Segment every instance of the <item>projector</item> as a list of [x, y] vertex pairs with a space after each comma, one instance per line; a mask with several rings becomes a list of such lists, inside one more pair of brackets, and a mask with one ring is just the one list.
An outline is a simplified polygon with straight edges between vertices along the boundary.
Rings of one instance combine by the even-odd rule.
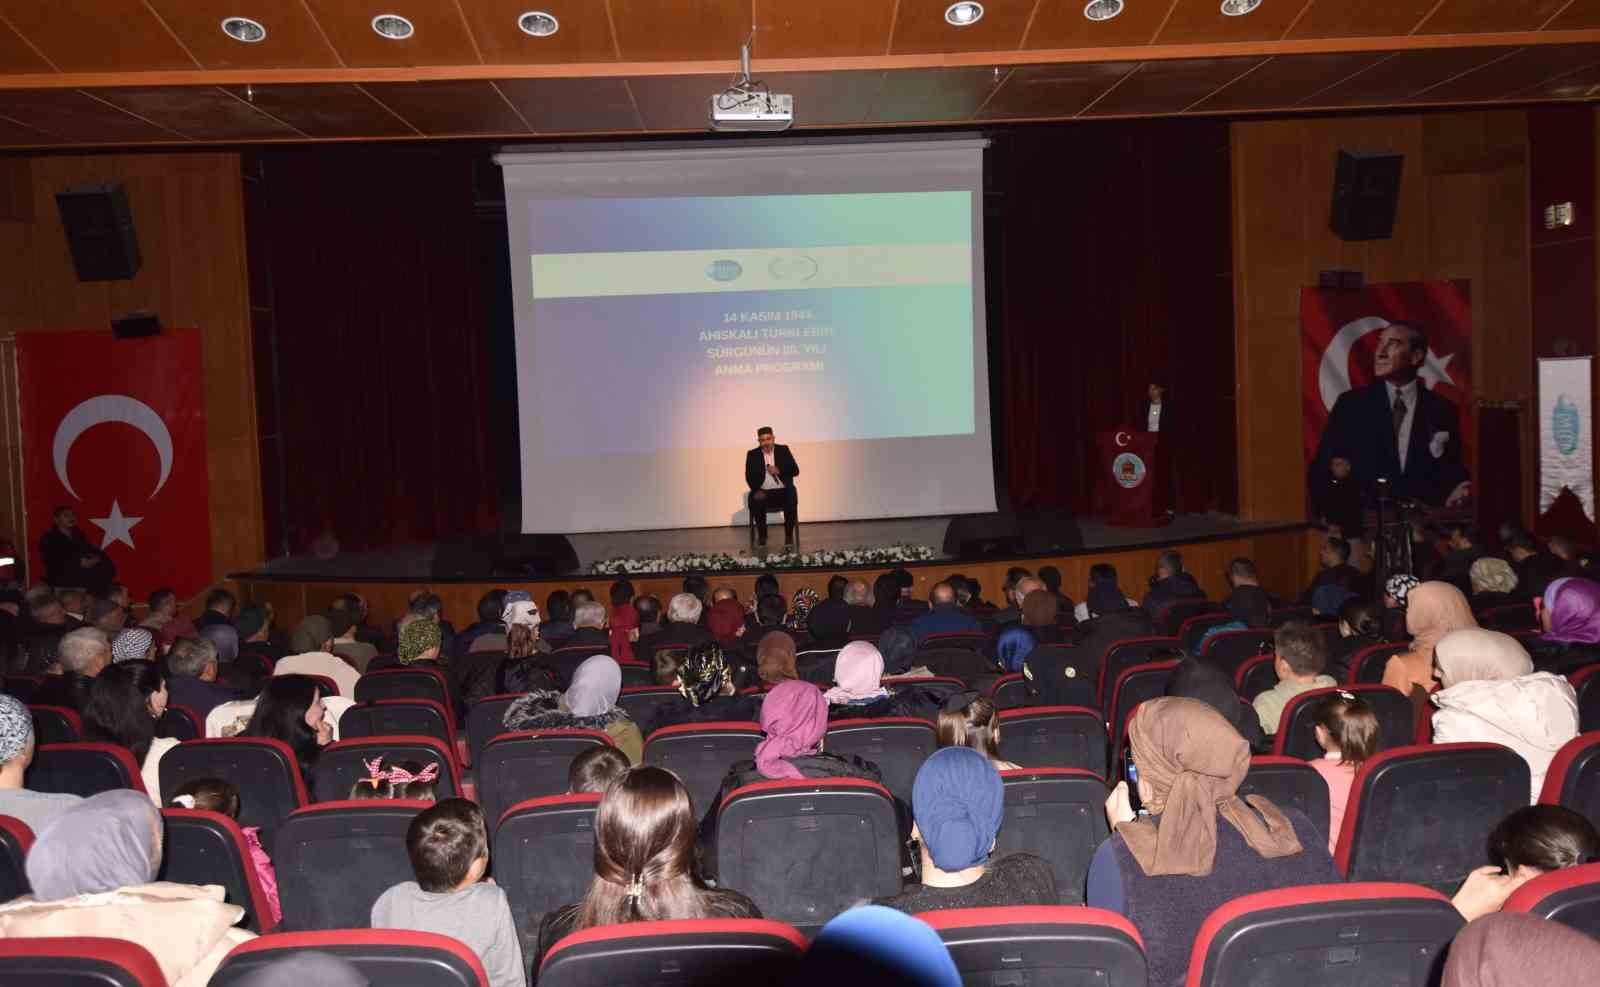
[[710, 98], [711, 128], [716, 131], [773, 132], [787, 130], [793, 123], [793, 95], [757, 91], [740, 93], [736, 88], [714, 94]]

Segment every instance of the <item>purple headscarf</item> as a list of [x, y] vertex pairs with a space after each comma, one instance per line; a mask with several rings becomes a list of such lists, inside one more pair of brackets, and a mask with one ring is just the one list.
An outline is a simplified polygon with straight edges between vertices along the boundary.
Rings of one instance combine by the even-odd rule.
[[780, 683], [767, 694], [762, 704], [760, 722], [766, 737], [756, 746], [755, 759], [757, 768], [764, 777], [775, 780], [802, 779], [804, 774], [784, 758], [817, 753], [828, 725], [828, 703], [816, 685], [797, 679], [789, 679]]
[[1552, 581], [1546, 589], [1543, 598], [1545, 610], [1550, 614], [1549, 630], [1542, 635], [1543, 640], [1562, 642], [1595, 644], [1600, 642], [1600, 584], [1586, 579], [1568, 577]]

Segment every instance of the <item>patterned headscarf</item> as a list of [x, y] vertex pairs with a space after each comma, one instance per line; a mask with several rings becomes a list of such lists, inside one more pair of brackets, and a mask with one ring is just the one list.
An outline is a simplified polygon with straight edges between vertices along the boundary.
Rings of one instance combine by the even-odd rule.
[[506, 593], [501, 616], [501, 620], [507, 631], [515, 624], [535, 628], [539, 627], [542, 619], [539, 608], [527, 592], [514, 590]]
[[809, 614], [819, 600], [819, 594], [813, 589], [809, 587], [802, 587], [793, 593], [790, 612], [784, 623], [791, 628], [800, 631], [806, 631], [808, 627]]
[[1389, 576], [1385, 584], [1385, 592], [1396, 600], [1400, 609], [1406, 609], [1410, 592], [1420, 584], [1420, 580], [1410, 574], [1399, 573]]
[[145, 659], [154, 640], [153, 634], [146, 628], [128, 628], [119, 632], [112, 644], [113, 663]]
[[33, 725], [30, 711], [20, 700], [8, 694], [0, 693], [0, 763], [7, 762], [21, 755], [27, 748], [33, 737]]
[[410, 664], [420, 659], [423, 654], [441, 645], [442, 633], [438, 622], [431, 619], [418, 619], [409, 623], [400, 631], [398, 657], [401, 664]]
[[714, 642], [704, 642], [691, 647], [685, 659], [677, 669], [675, 683], [680, 694], [697, 708], [722, 693], [731, 680], [731, 675], [726, 659], [720, 646]]

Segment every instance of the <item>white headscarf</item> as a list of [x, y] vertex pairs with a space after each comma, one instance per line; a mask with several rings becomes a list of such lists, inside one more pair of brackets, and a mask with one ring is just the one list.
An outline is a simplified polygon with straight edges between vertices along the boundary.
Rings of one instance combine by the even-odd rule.
[[1527, 651], [1515, 638], [1500, 632], [1477, 628], [1453, 630], [1439, 639], [1434, 651], [1434, 659], [1439, 667], [1441, 685], [1445, 688], [1472, 681], [1504, 681], [1531, 674], [1535, 669]]
[[606, 655], [595, 655], [585, 660], [574, 672], [570, 685], [565, 694], [566, 705], [573, 715], [581, 717], [592, 717], [604, 715], [614, 708], [621, 688], [621, 668], [614, 659]]

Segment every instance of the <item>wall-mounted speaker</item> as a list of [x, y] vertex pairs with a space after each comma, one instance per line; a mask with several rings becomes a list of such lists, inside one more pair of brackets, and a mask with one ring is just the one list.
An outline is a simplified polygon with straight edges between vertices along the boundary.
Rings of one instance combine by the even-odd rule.
[[1382, 150], [1340, 149], [1337, 156], [1330, 220], [1330, 229], [1342, 239], [1349, 241], [1388, 239], [1392, 235], [1402, 174], [1403, 154]]
[[119, 182], [75, 186], [57, 194], [56, 198], [62, 224], [78, 279], [86, 282], [130, 279], [141, 269], [142, 257], [124, 186]]

